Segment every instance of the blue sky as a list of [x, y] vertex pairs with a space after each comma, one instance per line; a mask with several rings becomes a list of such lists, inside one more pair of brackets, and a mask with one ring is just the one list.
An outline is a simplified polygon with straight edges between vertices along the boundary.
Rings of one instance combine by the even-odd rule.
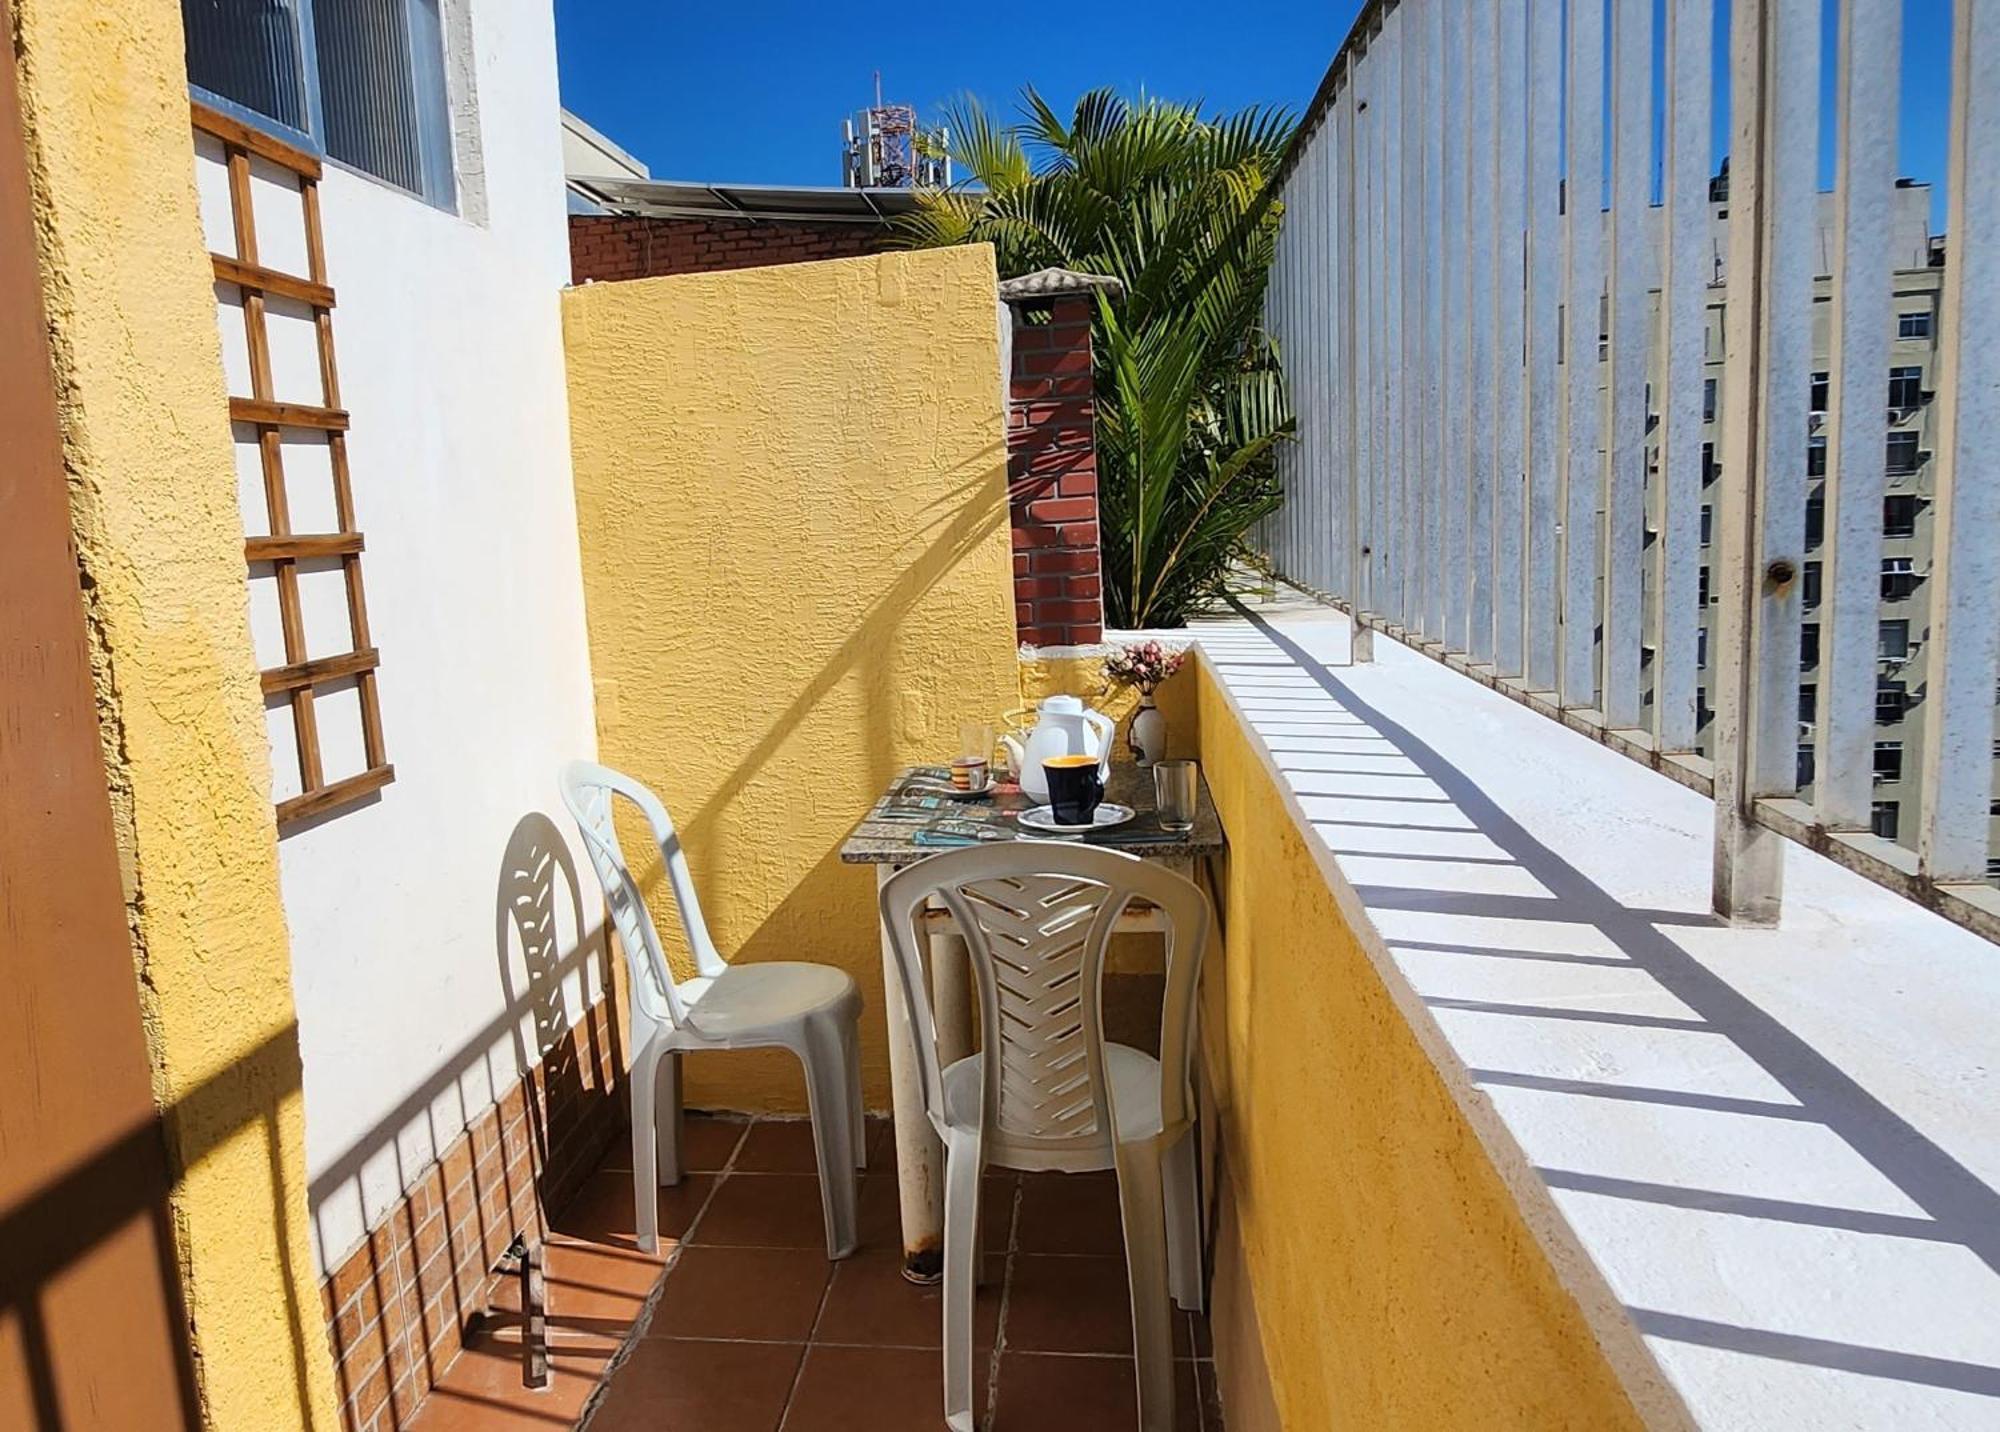
[[[878, 68], [886, 98], [915, 104], [927, 118], [944, 102], [970, 92], [1009, 115], [1022, 84], [1034, 83], [1062, 113], [1083, 90], [1102, 85], [1206, 102], [1224, 110], [1261, 102], [1304, 109], [1362, 0], [1204, 0], [1144, 0], [1047, 10], [1010, 6], [883, 7], [870, 24], [859, 6], [784, 0], [731, 5], [665, 5], [653, 0], [556, 0], [563, 103], [648, 163], [656, 177], [717, 182], [837, 184], [840, 122], [869, 101]], [[1939, 184], [1932, 225], [1941, 230], [1951, 0], [1904, 0], [1903, 104], [1898, 133], [1903, 173]], [[1827, 109], [1832, 95], [1836, 4], [1828, 3], [1823, 66]], [[1716, 64], [1726, 69], [1729, 0], [1717, 0]], [[1832, 126], [1822, 127], [1821, 182], [1830, 185], [1833, 165]], [[1726, 150], [1725, 109], [1717, 106], [1717, 157]], [[1020, 21], [1045, 20], [1043, 31]]]

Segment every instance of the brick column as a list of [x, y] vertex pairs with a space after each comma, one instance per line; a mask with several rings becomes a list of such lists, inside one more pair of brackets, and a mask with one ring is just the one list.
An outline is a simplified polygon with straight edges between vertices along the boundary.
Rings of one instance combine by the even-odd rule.
[[[1061, 281], [1048, 274], [1002, 284], [1002, 296], [1013, 306], [1015, 318], [1009, 400], [1009, 480], [1017, 622], [1020, 640], [1031, 645], [1084, 645], [1101, 641], [1103, 628], [1094, 417], [1090, 289], [1109, 282], [1074, 274], [1059, 277], [1076, 281], [1067, 291], [1047, 292]], [[1010, 288], [1043, 282], [1016, 297]]]

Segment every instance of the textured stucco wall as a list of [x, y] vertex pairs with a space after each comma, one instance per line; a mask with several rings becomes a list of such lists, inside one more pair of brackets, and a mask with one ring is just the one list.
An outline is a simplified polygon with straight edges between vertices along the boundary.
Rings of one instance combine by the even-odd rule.
[[[652, 784], [678, 819], [709, 922], [725, 955], [735, 959], [810, 958], [847, 968], [864, 990], [863, 1057], [871, 1106], [887, 1105], [880, 952], [871, 870], [839, 864], [838, 845], [899, 766], [950, 755], [963, 717], [997, 718], [1018, 700], [992, 252], [979, 247], [587, 286], [565, 293], [572, 435], [601, 758]], [[798, 1069], [786, 1056], [733, 1054], [689, 1061], [689, 1101], [740, 1108], [803, 1108]], [[669, 944], [680, 938], [668, 895], [643, 871]], [[623, 842], [635, 860], [645, 848], [634, 830]]]
[[[1465, 1429], [1600, 1432], [1644, 1426], [1585, 1319], [1418, 1039], [1344, 921], [1330, 882], [1228, 698], [1204, 665], [1195, 670], [1201, 761], [1230, 842], [1222, 886], [1224, 936], [1203, 974], [1204, 1056], [1220, 1109], [1234, 1216], [1221, 1241], [1224, 1257], [1242, 1263], [1217, 1268], [1218, 1289], [1249, 1292], [1255, 1310], [1234, 1306], [1216, 1332], [1225, 1404], [1274, 1405], [1283, 1428]], [[1261, 1330], [1261, 1370], [1236, 1342], [1245, 1329]]]
[[108, 6], [17, 0], [17, 45], [80, 566], [84, 573], [103, 731], [155, 1081], [177, 1179], [171, 1204], [206, 1424], [223, 1429], [331, 1428], [334, 1390], [307, 1235], [298, 1060], [262, 710], [246, 615], [245, 572], [207, 258], [196, 213], [179, 6], [168, 0]]

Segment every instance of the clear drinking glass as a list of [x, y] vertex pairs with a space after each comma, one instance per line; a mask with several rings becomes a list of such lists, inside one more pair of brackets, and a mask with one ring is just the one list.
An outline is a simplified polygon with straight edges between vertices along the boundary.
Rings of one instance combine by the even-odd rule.
[[1153, 766], [1157, 813], [1161, 829], [1172, 832], [1185, 832], [1193, 827], [1197, 805], [1198, 781], [1198, 764], [1191, 760], [1162, 760]]
[[993, 723], [989, 721], [967, 720], [960, 723], [960, 755], [990, 762], [995, 750], [995, 737]]

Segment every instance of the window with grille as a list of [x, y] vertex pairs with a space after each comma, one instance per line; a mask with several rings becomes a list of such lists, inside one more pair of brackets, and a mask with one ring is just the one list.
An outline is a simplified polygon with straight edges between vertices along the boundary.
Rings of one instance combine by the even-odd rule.
[[1916, 472], [1919, 462], [1919, 435], [1914, 432], [1899, 432], [1888, 434], [1886, 450], [1886, 471], [1892, 475], [1906, 475]]
[[1885, 600], [1900, 600], [1909, 597], [1914, 591], [1919, 578], [1914, 569], [1913, 559], [1906, 557], [1883, 558], [1881, 570], [1881, 597]]
[[1893, 801], [1873, 802], [1871, 809], [1871, 827], [1874, 835], [1892, 841], [1897, 838], [1899, 829], [1899, 804]]
[[1901, 741], [1881, 741], [1874, 744], [1873, 772], [1875, 779], [1882, 782], [1894, 782], [1902, 779], [1903, 745]]
[[1907, 706], [1907, 688], [1903, 682], [1880, 680], [1877, 687], [1876, 700], [1876, 719], [1878, 724], [1890, 724], [1902, 718]]
[[1891, 368], [1889, 386], [1889, 407], [1893, 410], [1905, 411], [1921, 406], [1923, 386], [1921, 366], [1900, 366]]
[[281, 138], [374, 176], [444, 208], [455, 204], [452, 138], [440, 0], [182, 0], [189, 79], [197, 98], [278, 129]]

